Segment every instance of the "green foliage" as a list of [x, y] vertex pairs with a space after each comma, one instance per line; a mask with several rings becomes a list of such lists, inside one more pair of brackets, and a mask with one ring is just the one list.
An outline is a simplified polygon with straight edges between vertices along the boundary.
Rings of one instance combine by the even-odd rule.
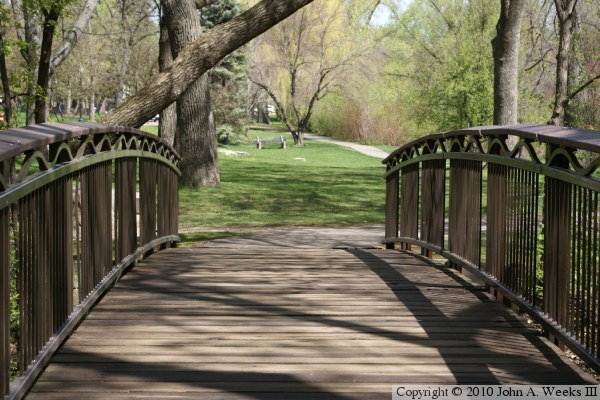
[[428, 131], [440, 131], [473, 126], [491, 124], [493, 117], [493, 64], [490, 41], [494, 37], [498, 11], [497, 0], [473, 0], [466, 2], [457, 2], [442, 0], [435, 3], [430, 1], [419, 0], [412, 3], [398, 21], [397, 39], [405, 45], [397, 49], [399, 60], [391, 69], [393, 75], [400, 77], [398, 83], [402, 93], [406, 94], [402, 107], [406, 110], [405, 114], [415, 122], [415, 127], [422, 135]]
[[[244, 131], [248, 121], [246, 106], [247, 100], [247, 80], [246, 50], [242, 48], [233, 52], [228, 55], [209, 71], [209, 75], [211, 83], [211, 102], [220, 143], [244, 143], [245, 136]], [[220, 24], [228, 21], [240, 12], [241, 8], [236, 0], [224, 0], [203, 8], [201, 12], [201, 24], [206, 29], [210, 29]]]
[[493, 117], [493, 63], [490, 40], [494, 37], [499, 8], [497, 0], [471, 0], [463, 2], [448, 0], [415, 0], [393, 20], [392, 25], [362, 30], [360, 34], [364, 41], [371, 35], [384, 38], [377, 42], [382, 56], [370, 60], [367, 74], [362, 68], [361, 73], [347, 78], [335, 97], [331, 96], [322, 102], [316, 111], [312, 127], [337, 137], [358, 141], [398, 145], [428, 133], [480, 125], [491, 125]]
[[241, 8], [239, 4], [236, 0], [222, 0], [201, 9], [200, 20], [201, 18], [201, 25], [206, 29], [211, 29], [220, 24], [227, 22], [241, 12]]
[[217, 125], [216, 129], [217, 139], [220, 144], [226, 144], [237, 145], [241, 144], [248, 143], [248, 138], [246, 135], [245, 130], [241, 130], [227, 124], [223, 124], [221, 125]]

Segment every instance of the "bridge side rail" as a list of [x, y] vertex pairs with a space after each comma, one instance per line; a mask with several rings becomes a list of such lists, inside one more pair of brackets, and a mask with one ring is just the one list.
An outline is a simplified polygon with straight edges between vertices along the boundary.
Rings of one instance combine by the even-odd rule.
[[555, 341], [568, 346], [596, 370], [600, 370], [600, 231], [599, 174], [597, 170], [600, 165], [600, 132], [541, 125], [520, 125], [507, 127], [480, 127], [427, 136], [402, 146], [382, 162], [387, 165], [386, 180], [386, 208], [385, 243], [388, 248], [394, 248], [397, 243], [405, 251], [416, 245], [426, 257], [434, 252], [446, 258], [452, 266], [472, 270], [491, 287], [498, 297], [514, 303], [536, 320]]
[[179, 240], [177, 233], [179, 157], [173, 149], [158, 138], [136, 129], [104, 124], [61, 124], [49, 123], [0, 131], [0, 372], [0, 398], [21, 398], [61, 343], [100, 297], [130, 265], [155, 250], [173, 245]]

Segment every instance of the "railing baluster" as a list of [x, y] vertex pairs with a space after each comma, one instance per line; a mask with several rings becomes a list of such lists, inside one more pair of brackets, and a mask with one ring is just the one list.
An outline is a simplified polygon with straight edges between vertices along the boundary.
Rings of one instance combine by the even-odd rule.
[[140, 201], [141, 229], [141, 244], [147, 244], [156, 238], [157, 226], [157, 189], [156, 184], [157, 166], [155, 161], [142, 159], [140, 162]]
[[121, 261], [126, 256], [133, 252], [137, 244], [136, 211], [136, 160], [126, 158], [116, 162], [116, 196], [115, 204], [117, 241], [116, 258], [117, 262]]
[[488, 181], [487, 230], [486, 251], [487, 255], [486, 264], [486, 270], [491, 274], [501, 280], [504, 280], [504, 272], [506, 245], [506, 220], [507, 216], [506, 211], [506, 176], [507, 168], [502, 165], [489, 163], [488, 166]]
[[[419, 164], [415, 163], [402, 169], [401, 174], [401, 185], [400, 208], [401, 212], [400, 219], [401, 223], [400, 228], [400, 236], [418, 239], [419, 207]], [[410, 250], [410, 244], [403, 244], [403, 249]]]
[[[399, 211], [399, 184], [400, 180], [399, 171], [395, 171], [394, 173], [386, 178], [386, 200], [385, 223], [385, 238], [388, 239], [398, 237]], [[387, 243], [385, 248], [394, 249], [394, 243]]]
[[[445, 160], [429, 160], [422, 163], [421, 199], [421, 240], [428, 242], [443, 248], [444, 232], [444, 203], [445, 191], [444, 187], [445, 183]], [[431, 251], [422, 247], [422, 254], [431, 257]]]
[[479, 162], [467, 160], [450, 160], [450, 199], [449, 232], [449, 250], [476, 265], [480, 266], [481, 230], [481, 166]]

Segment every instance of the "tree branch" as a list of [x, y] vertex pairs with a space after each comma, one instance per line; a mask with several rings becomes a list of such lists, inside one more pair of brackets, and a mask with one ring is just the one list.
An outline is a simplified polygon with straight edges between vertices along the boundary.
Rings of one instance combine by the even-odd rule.
[[142, 89], [138, 94], [129, 98], [112, 113], [105, 118], [104, 122], [136, 127], [140, 126], [167, 106], [173, 102], [187, 90], [188, 86], [215, 65], [228, 54], [235, 50], [308, 4], [314, 0], [263, 0], [245, 12], [222, 24], [202, 34], [199, 39], [184, 49], [179, 55], [171, 67], [156, 77], [151, 84]]
[[95, 10], [99, 0], [87, 0], [82, 10], [75, 21], [73, 25], [66, 35], [62, 42], [55, 48], [50, 64], [50, 75], [52, 76], [58, 67], [68, 56], [79, 40], [84, 29], [89, 22]]
[[571, 100], [586, 88], [597, 81], [600, 81], [600, 74], [599, 74], [594, 77], [590, 79], [586, 82], [583, 84], [572, 93], [568, 96], [568, 100]]
[[546, 50], [546, 51], [535, 63], [530, 66], [525, 68], [524, 71], [530, 71], [542, 62], [543, 62], [547, 54], [551, 52], [554, 49], [550, 48]]
[[275, 103], [281, 113], [287, 128], [293, 136], [296, 134], [296, 131], [288, 118], [282, 103], [279, 100], [275, 94], [267, 85], [260, 82], [256, 80], [250, 75], [247, 77], [250, 81], [265, 91], [271, 98]]

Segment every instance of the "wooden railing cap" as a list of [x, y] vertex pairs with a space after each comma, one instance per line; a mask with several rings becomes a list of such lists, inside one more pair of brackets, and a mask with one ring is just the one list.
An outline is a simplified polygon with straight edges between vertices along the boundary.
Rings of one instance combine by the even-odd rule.
[[486, 126], [476, 127], [428, 135], [410, 142], [402, 146], [390, 154], [382, 163], [386, 164], [405, 150], [428, 141], [470, 135], [491, 136], [512, 135], [539, 142], [546, 143], [569, 148], [583, 150], [600, 153], [600, 132], [574, 128], [540, 124], [520, 124], [522, 125], [500, 126]]
[[59, 143], [66, 140], [83, 136], [116, 132], [126, 133], [130, 133], [156, 141], [169, 148], [172, 153], [179, 159], [179, 154], [168, 144], [158, 137], [135, 128], [121, 126], [109, 124], [97, 123], [68, 122], [66, 123], [47, 123], [32, 125], [0, 131], [0, 162], [4, 161], [24, 152], [54, 143]]

